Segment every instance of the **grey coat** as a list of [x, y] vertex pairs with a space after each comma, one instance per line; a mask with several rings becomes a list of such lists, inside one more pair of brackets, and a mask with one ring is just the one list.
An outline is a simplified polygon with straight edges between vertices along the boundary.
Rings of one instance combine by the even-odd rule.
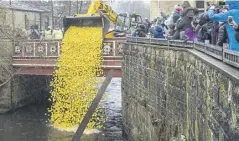
[[223, 46], [223, 43], [226, 43], [228, 37], [226, 29], [226, 23], [222, 23], [224, 24], [220, 24], [218, 35], [217, 45], [219, 46]]
[[183, 9], [183, 10], [181, 14], [181, 18], [177, 21], [176, 26], [176, 31], [174, 35], [173, 34], [173, 39], [179, 39], [180, 37], [180, 32], [184, 31], [187, 28], [191, 28], [192, 30], [192, 25], [191, 23], [193, 19], [194, 13], [195, 8], [193, 8], [191, 7], [189, 2], [188, 1], [184, 1], [182, 5]]

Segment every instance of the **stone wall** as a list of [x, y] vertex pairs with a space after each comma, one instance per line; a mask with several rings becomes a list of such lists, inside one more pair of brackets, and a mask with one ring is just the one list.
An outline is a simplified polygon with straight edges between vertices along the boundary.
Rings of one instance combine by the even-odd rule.
[[0, 43], [0, 113], [2, 113], [8, 111], [10, 108], [11, 110], [11, 78], [13, 74], [12, 61], [12, 49], [13, 49], [12, 45], [12, 41], [10, 40], [1, 40]]
[[124, 130], [133, 141], [174, 141], [178, 140], [201, 141], [233, 141], [238, 140], [239, 136], [239, 77], [239, 71], [223, 63], [195, 50], [179, 48], [157, 46], [142, 44], [125, 43], [123, 49], [124, 53], [122, 65], [122, 92], [123, 120]]
[[0, 113], [4, 113], [15, 109], [23, 106], [27, 104], [38, 102], [47, 101], [47, 99], [50, 95], [49, 96], [50, 88], [50, 83], [51, 77], [49, 76], [34, 76], [22, 75], [22, 76], [13, 74], [16, 72], [12, 66], [12, 54], [13, 50], [12, 43], [10, 40], [1, 40], [0, 43]]
[[18, 75], [14, 75], [11, 80], [0, 88], [0, 113], [4, 113], [19, 108], [28, 104], [35, 103], [42, 103], [47, 102], [49, 97], [50, 97], [50, 83], [51, 77], [47, 76], [36, 76], [24, 75], [20, 76]]
[[15, 109], [24, 106], [28, 104], [34, 103], [38, 103], [47, 102], [49, 97], [50, 97], [50, 86], [51, 76], [38, 76], [25, 75], [21, 76], [15, 76], [12, 80], [12, 89], [11, 87], [12, 93], [12, 109]]

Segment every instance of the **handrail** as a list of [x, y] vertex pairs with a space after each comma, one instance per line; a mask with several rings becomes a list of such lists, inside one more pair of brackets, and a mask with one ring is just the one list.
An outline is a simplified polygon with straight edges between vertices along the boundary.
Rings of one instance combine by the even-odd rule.
[[237, 68], [239, 68], [239, 52], [236, 52], [228, 49], [227, 46], [229, 45], [223, 44], [226, 46], [222, 47], [214, 45], [208, 44], [208, 41], [204, 42], [206, 43], [200, 42], [184, 42], [180, 40], [172, 40], [153, 38], [137, 37], [133, 37], [129, 36], [126, 40], [128, 42], [139, 43], [157, 45], [161, 45], [171, 47], [169, 46], [177, 47], [190, 48], [195, 49], [208, 55], [222, 61], [227, 64], [228, 64]]
[[[19, 41], [15, 40], [14, 42], [13, 51], [13, 57], [16, 58], [56, 58], [60, 56], [61, 52], [61, 45], [62, 41], [60, 40], [23, 40]], [[111, 56], [115, 57], [122, 56], [122, 47], [118, 45], [120, 44], [118, 43], [125, 41], [126, 39], [125, 37], [125, 40], [119, 39], [121, 40], [116, 39], [118, 40], [104, 40], [102, 50], [104, 52], [102, 52], [104, 56]]]

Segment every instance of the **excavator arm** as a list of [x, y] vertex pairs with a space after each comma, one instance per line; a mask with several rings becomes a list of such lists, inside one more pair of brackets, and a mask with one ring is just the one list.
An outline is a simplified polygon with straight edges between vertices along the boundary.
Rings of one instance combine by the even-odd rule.
[[121, 19], [117, 17], [122, 15], [120, 14], [118, 15], [111, 7], [104, 2], [100, 0], [95, 0], [91, 2], [91, 3], [86, 14], [78, 14], [74, 16], [66, 17], [63, 19], [63, 23], [65, 31], [71, 26], [86, 27], [90, 27], [101, 26], [103, 30], [103, 37], [108, 38], [114, 37], [118, 35], [119, 31], [119, 29], [116, 33], [115, 30], [109, 31], [109, 30], [111, 23], [124, 27], [125, 25], [125, 20], [121, 20]]
[[111, 22], [115, 24], [116, 23], [118, 14], [114, 11], [113, 10], [110, 6], [106, 4], [106, 3], [99, 0], [95, 0], [97, 1], [92, 2], [88, 10], [87, 14], [96, 14], [100, 13], [108, 17]]

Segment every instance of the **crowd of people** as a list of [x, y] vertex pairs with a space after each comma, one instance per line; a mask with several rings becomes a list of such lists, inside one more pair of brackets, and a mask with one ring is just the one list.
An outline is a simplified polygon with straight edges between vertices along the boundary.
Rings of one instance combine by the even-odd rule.
[[47, 40], [56, 39], [62, 39], [63, 37], [63, 31], [58, 27], [60, 26], [56, 26], [55, 30], [54, 28], [53, 30], [49, 25], [44, 31], [40, 32], [38, 26], [36, 25], [34, 25], [30, 27], [30, 30], [29, 28], [27, 35], [28, 33], [28, 39], [43, 39]]
[[161, 12], [161, 17], [156, 18], [151, 22], [146, 18], [143, 24], [139, 24], [135, 31], [133, 32], [132, 36], [145, 37], [161, 38], [166, 39], [179, 40], [183, 40], [184, 42], [191, 41], [205, 42], [207, 40], [211, 44], [219, 46], [223, 46], [223, 43], [228, 43], [231, 50], [239, 51], [239, 1], [225, 0], [225, 4], [219, 5], [208, 4], [208, 7], [206, 11], [201, 14], [198, 9], [191, 6], [189, 2], [185, 1], [181, 4], [175, 6], [173, 11], [171, 15], [167, 16]]

